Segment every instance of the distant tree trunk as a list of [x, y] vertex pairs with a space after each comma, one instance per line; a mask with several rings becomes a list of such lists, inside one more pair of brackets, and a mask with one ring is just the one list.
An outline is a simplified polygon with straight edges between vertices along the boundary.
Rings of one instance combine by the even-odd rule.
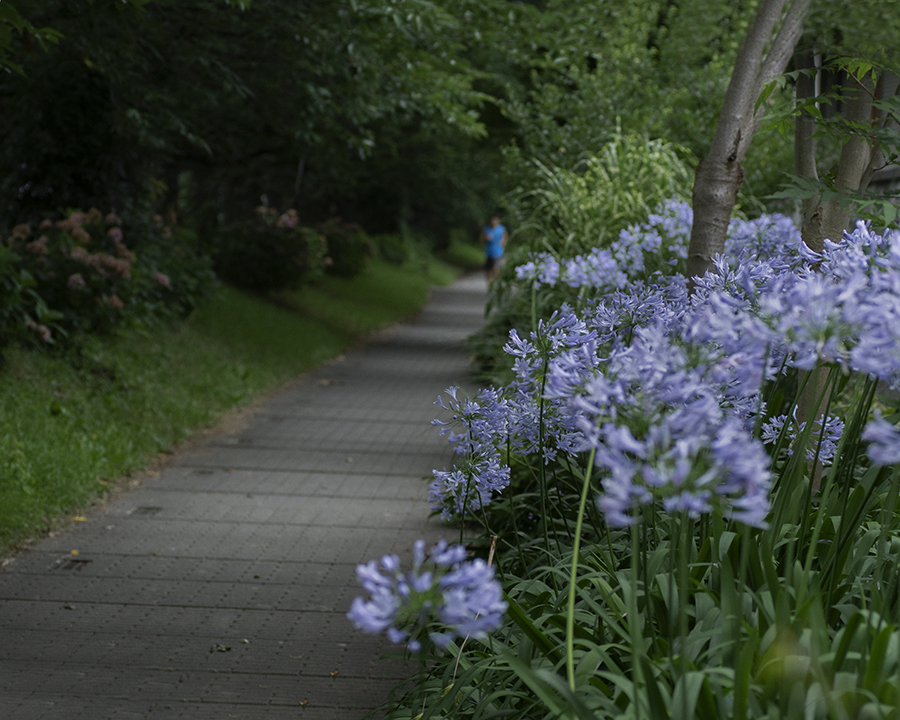
[[[820, 197], [804, 201], [804, 216], [801, 234], [804, 241], [813, 251], [822, 252], [825, 239], [840, 240], [850, 221], [851, 211], [849, 203], [834, 199], [823, 203]], [[877, 146], [871, 146], [860, 135], [852, 135], [843, 145], [834, 180], [835, 190], [852, 192], [864, 190], [863, 181], [868, 182], [867, 171], [873, 161], [877, 162], [880, 152]], [[872, 123], [873, 117], [874, 82], [869, 75], [861, 82], [851, 77], [846, 79], [842, 92], [844, 99], [844, 119], [849, 123], [863, 125]], [[795, 152], [797, 175], [817, 178], [815, 166], [815, 145], [807, 141]]]
[[[723, 251], [726, 233], [743, 175], [742, 162], [765, 109], [755, 107], [764, 86], [784, 71], [802, 32], [805, 15], [811, 0], [791, 0], [786, 14], [783, 9], [789, 0], [763, 0], [737, 58], [709, 153], [698, 166], [693, 191], [694, 220], [687, 261], [687, 275], [693, 285], [693, 278], [700, 277], [711, 267], [714, 256]], [[779, 20], [781, 25], [773, 39]], [[771, 43], [769, 51], [764, 50]]]
[[300, 201], [300, 194], [301, 186], [305, 172], [306, 158], [301, 156], [299, 159], [294, 183], [292, 199], [292, 205], [295, 209]]
[[[802, 109], [795, 122], [794, 174], [800, 177], [818, 179], [817, 162], [817, 142], [814, 135], [815, 123], [810, 114]], [[799, 106], [818, 95], [819, 73], [817, 67], [817, 57], [812, 49], [798, 51], [794, 57], [794, 69], [800, 72], [795, 86], [796, 100]], [[815, 197], [802, 200], [801, 208], [804, 227], [808, 218], [813, 217], [818, 201]]]
[[[822, 252], [825, 239], [840, 240], [852, 217], [850, 203], [834, 199], [823, 202], [821, 195], [802, 200], [803, 220], [800, 232], [804, 243], [815, 252]], [[844, 142], [835, 172], [834, 186], [837, 191], [851, 192], [865, 190], [883, 154], [877, 143], [871, 145], [861, 135], [853, 134]], [[877, 114], [872, 103], [876, 96], [876, 86], [870, 74], [860, 81], [850, 75], [845, 79], [842, 89], [844, 120], [857, 126], [877, 124]], [[799, 422], [813, 422], [825, 416], [830, 389], [827, 385], [827, 369], [816, 366], [798, 400], [797, 417]], [[795, 174], [800, 177], [818, 179], [814, 122], [802, 111], [795, 123]], [[817, 64], [813, 52], [801, 51], [794, 56], [796, 69], [807, 70], [798, 79], [796, 91], [798, 103], [817, 96], [816, 86]], [[810, 462], [810, 475], [814, 488], [819, 488], [823, 471], [823, 464]], [[886, 88], [883, 80], [877, 90], [881, 93], [893, 94], [896, 90], [896, 83], [891, 81]]]

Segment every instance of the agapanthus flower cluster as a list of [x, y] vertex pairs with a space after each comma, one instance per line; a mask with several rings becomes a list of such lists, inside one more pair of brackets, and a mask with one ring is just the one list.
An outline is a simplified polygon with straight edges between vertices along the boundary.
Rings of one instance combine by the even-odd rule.
[[559, 261], [550, 252], [539, 252], [531, 255], [530, 260], [516, 268], [516, 277], [521, 280], [533, 280], [536, 285], [555, 286], [559, 280], [560, 270]]
[[495, 494], [500, 494], [510, 483], [510, 467], [502, 463], [498, 455], [474, 455], [451, 470], [434, 470], [432, 482], [429, 489], [429, 499], [432, 509], [440, 512], [443, 519], [448, 520], [455, 516], [463, 516], [470, 512], [476, 512], [488, 505]]
[[[780, 437], [787, 452], [807, 433], [804, 421], [771, 414], [763, 401], [764, 386], [792, 368], [802, 373], [824, 363], [861, 373], [900, 389], [900, 232], [877, 234], [862, 222], [837, 242], [826, 241], [822, 254], [809, 250], [790, 218], [778, 215], [731, 222], [725, 252], [688, 298], [684, 276], [654, 274], [661, 262], [679, 262], [689, 241], [692, 217], [688, 204], [671, 201], [643, 224], [628, 229], [609, 247], [566, 260], [545, 252], [534, 256], [516, 272], [536, 285], [562, 285], [579, 291], [579, 311], [565, 304], [528, 336], [512, 330], [506, 347], [516, 379], [470, 405], [454, 400], [457, 418], [466, 418], [466, 430], [449, 436], [472, 462], [435, 476], [446, 504], [458, 503], [456, 489], [474, 484], [479, 499], [497, 491], [497, 466], [489, 461], [503, 444], [518, 455], [539, 455], [547, 463], [561, 453], [574, 456], [593, 452], [602, 490], [596, 502], [611, 525], [622, 526], [639, 521], [642, 507], [649, 504], [695, 516], [715, 509], [740, 522], [762, 527], [769, 509], [770, 459], [763, 442], [774, 445]], [[900, 430], [878, 416], [864, 431], [871, 462], [883, 465], [900, 461]], [[805, 453], [825, 464], [833, 463], [844, 428], [840, 417], [820, 417], [810, 430]], [[761, 425], [763, 438], [753, 437]]]
[[768, 214], [752, 220], [736, 218], [730, 222], [723, 257], [730, 261], [734, 267], [739, 267], [748, 261], [763, 262], [769, 261], [795, 268], [799, 266], [805, 251], [800, 232], [791, 218], [780, 214]]
[[574, 455], [580, 442], [579, 434], [563, 400], [556, 397], [546, 389], [552, 381], [551, 367], [562, 358], [574, 358], [571, 362], [583, 376], [588, 376], [601, 361], [598, 352], [598, 333], [568, 306], [565, 305], [548, 319], [539, 321], [537, 329], [524, 339], [514, 330], [510, 332], [510, 338], [503, 350], [513, 358], [514, 380], [501, 391], [507, 400], [508, 413], [509, 447], [516, 453], [522, 455], [540, 455], [545, 463], [552, 461], [561, 452]]
[[436, 419], [432, 421], [453, 446], [455, 453], [461, 457], [453, 468], [433, 471], [434, 478], [429, 488], [429, 499], [432, 509], [440, 512], [442, 518], [449, 519], [455, 515], [463, 516], [467, 513], [479, 511], [489, 504], [495, 493], [499, 493], [509, 485], [510, 469], [501, 459], [502, 448], [509, 436], [508, 419], [508, 402], [493, 388], [482, 390], [475, 399], [459, 396], [459, 387], [452, 386], [434, 403], [452, 415], [449, 420]]
[[[832, 464], [844, 429], [844, 422], [840, 417], [830, 416], [826, 420], [823, 414], [813, 423], [811, 438], [806, 449], [806, 457], [811, 460], [816, 460], [826, 466]], [[807, 422], [797, 422], [795, 418], [789, 423], [787, 416], [782, 414], [771, 418], [762, 425], [761, 438], [767, 445], [775, 445], [784, 433], [792, 445], [806, 428]], [[788, 454], [792, 454], [793, 450], [789, 445], [787, 449]], [[783, 428], [788, 421], [788, 429]]]
[[726, 516], [752, 526], [763, 526], [769, 509], [769, 459], [761, 445], [735, 420], [728, 420], [712, 432], [684, 433], [674, 420], [672, 414], [652, 426], [644, 438], [634, 438], [627, 426], [606, 423], [598, 432], [597, 464], [607, 470], [602, 494], [597, 497], [597, 503], [611, 527], [622, 527], [638, 522], [640, 508], [658, 501], [667, 512], [684, 512], [692, 517], [711, 512], [717, 505]]
[[790, 364], [805, 371], [820, 363], [835, 363], [845, 368], [878, 378], [895, 388], [900, 388], [900, 233], [892, 231], [877, 236], [866, 224], [859, 223], [853, 232], [845, 235], [840, 243], [827, 242], [822, 254], [808, 253], [810, 260], [818, 265], [818, 271], [804, 266], [794, 272], [780, 272], [759, 295], [759, 316], [782, 338]]
[[449, 420], [433, 419], [432, 424], [440, 429], [441, 436], [446, 436], [454, 448], [454, 452], [460, 455], [491, 454], [500, 443], [504, 442], [507, 434], [505, 401], [492, 389], [482, 390], [475, 399], [465, 397], [459, 398], [459, 386], [451, 386], [434, 402], [437, 406], [452, 414]]
[[[565, 400], [574, 425], [582, 439], [578, 450], [594, 452], [596, 465], [603, 470], [602, 492], [597, 502], [612, 527], [635, 523], [641, 506], [659, 502], [669, 511], [683, 510], [692, 515], [710, 511], [715, 504], [727, 515], [752, 525], [761, 525], [768, 511], [769, 461], [761, 444], [749, 433], [749, 419], [758, 408], [759, 373], [748, 373], [743, 364], [729, 362], [730, 356], [717, 346], [705, 343], [694, 345], [685, 340], [684, 327], [690, 319], [683, 316], [675, 326], [667, 325], [662, 315], [656, 322], [630, 330], [631, 343], [614, 343], [602, 365], [586, 377], [574, 368], [571, 355], [553, 363], [547, 394]], [[760, 365], [762, 356], [750, 359]]]
[[560, 258], [549, 252], [532, 253], [527, 262], [516, 268], [517, 279], [530, 280], [537, 286], [553, 287], [560, 284], [581, 290], [608, 291], [624, 288], [631, 282], [643, 279], [653, 271], [667, 268], [686, 258], [690, 229], [690, 207], [683, 203], [669, 201], [645, 223], [622, 230], [618, 238], [606, 248], [593, 248], [590, 252], [570, 258]]
[[385, 631], [393, 643], [405, 642], [411, 652], [420, 652], [425, 638], [439, 647], [445, 647], [455, 637], [483, 639], [500, 624], [507, 606], [499, 582], [495, 579], [493, 569], [483, 559], [466, 560], [466, 549], [461, 545], [449, 545], [443, 540], [436, 544], [426, 556], [424, 540], [415, 542], [412, 569], [404, 573], [397, 555], [386, 555], [381, 560], [381, 571], [374, 560], [357, 566], [357, 577], [370, 596], [368, 600], [356, 597], [347, 616], [357, 628], [370, 633]]
[[599, 289], [619, 288], [624, 287], [628, 279], [626, 275], [621, 269], [617, 260], [609, 249], [595, 248], [590, 253], [577, 256], [566, 261], [560, 277], [561, 281], [574, 288]]

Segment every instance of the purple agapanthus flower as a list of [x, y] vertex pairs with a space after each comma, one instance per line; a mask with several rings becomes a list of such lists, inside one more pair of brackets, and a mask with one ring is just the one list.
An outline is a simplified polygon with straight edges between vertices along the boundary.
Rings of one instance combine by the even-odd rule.
[[457, 468], [450, 470], [433, 470], [433, 479], [429, 491], [429, 501], [433, 510], [440, 511], [442, 519], [448, 520], [455, 516], [463, 516], [470, 512], [477, 512], [490, 503], [493, 496], [499, 493], [510, 484], [510, 468], [501, 462], [498, 455], [493, 454], [485, 456], [473, 456]]
[[900, 428], [884, 419], [877, 410], [875, 416], [866, 426], [861, 437], [868, 443], [867, 454], [874, 464], [881, 466], [900, 463]]
[[465, 548], [461, 545], [450, 545], [441, 539], [426, 556], [424, 540], [415, 542], [412, 571], [403, 572], [396, 554], [382, 557], [380, 572], [374, 560], [357, 567], [357, 575], [364, 589], [370, 593], [370, 599], [355, 598], [347, 615], [357, 628], [370, 633], [385, 631], [392, 643], [406, 642], [409, 651], [418, 652], [425, 637], [442, 648], [456, 636], [481, 638], [500, 625], [507, 606], [499, 582], [495, 579], [493, 569], [480, 559], [467, 561]]
[[[829, 465], [833, 462], [839, 442], [844, 430], [844, 423], [841, 418], [829, 415], [823, 426], [824, 414], [813, 423], [811, 439], [806, 450], [806, 457], [811, 460], [816, 459], [816, 454], [818, 449], [818, 461], [825, 465]], [[782, 429], [787, 421], [787, 415], [780, 415], [771, 418], [762, 425], [761, 432], [761, 439], [767, 444], [774, 444], [782, 433]], [[806, 427], [806, 422], [797, 423], [792, 421], [788, 426], [787, 436], [790, 442], [794, 443], [799, 435], [803, 433]], [[788, 447], [788, 453], [792, 454], [792, 449]]]

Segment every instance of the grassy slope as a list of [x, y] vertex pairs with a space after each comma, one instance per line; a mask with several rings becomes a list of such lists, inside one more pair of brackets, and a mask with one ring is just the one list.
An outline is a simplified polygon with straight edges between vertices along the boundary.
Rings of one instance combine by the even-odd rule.
[[329, 276], [323, 277], [314, 285], [304, 287], [297, 291], [281, 294], [278, 299], [287, 306], [307, 317], [314, 318], [330, 327], [339, 326], [349, 333], [365, 333], [396, 321], [417, 311], [423, 305], [429, 284], [448, 284], [456, 274], [448, 266], [432, 262], [424, 266], [412, 263], [399, 267], [380, 262], [374, 263], [367, 274], [350, 280]]
[[0, 551], [46, 527], [54, 519], [103, 492], [110, 481], [145, 466], [155, 455], [188, 436], [194, 429], [211, 423], [219, 413], [341, 352], [363, 334], [414, 313], [425, 302], [429, 285], [449, 282], [455, 274], [449, 267], [437, 265], [399, 268], [376, 262], [365, 276], [348, 280], [327, 277], [315, 286], [283, 296], [280, 301], [294, 311], [225, 288], [181, 326], [141, 334], [136, 332], [91, 342], [78, 360], [65, 359], [21, 351], [8, 352], [8, 365], [0, 375]]

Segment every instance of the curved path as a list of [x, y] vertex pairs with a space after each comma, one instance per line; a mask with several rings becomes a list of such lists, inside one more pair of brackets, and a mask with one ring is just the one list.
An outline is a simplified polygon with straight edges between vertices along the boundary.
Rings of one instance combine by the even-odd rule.
[[411, 669], [401, 660], [378, 660], [390, 648], [383, 638], [358, 633], [344, 616], [354, 596], [362, 593], [355, 579], [355, 565], [393, 551], [408, 560], [415, 538], [435, 539], [453, 533], [428, 516], [426, 474], [450, 462], [449, 448], [428, 422], [437, 414], [433, 402], [444, 388], [470, 379], [464, 339], [481, 324], [486, 287], [479, 276], [433, 291], [432, 300], [416, 321], [390, 328], [359, 349], [304, 376], [293, 388], [268, 402], [239, 433], [214, 438], [105, 508], [16, 558], [0, 574], [0, 716], [6, 720], [129, 720], [138, 718], [355, 720], [382, 702], [393, 685]]

